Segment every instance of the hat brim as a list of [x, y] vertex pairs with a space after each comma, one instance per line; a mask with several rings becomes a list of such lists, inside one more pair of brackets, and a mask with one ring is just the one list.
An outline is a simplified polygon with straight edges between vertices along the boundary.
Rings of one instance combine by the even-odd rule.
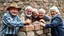
[[5, 10], [9, 11], [10, 9], [11, 8], [17, 8], [20, 12], [21, 8], [16, 7], [9, 7]]

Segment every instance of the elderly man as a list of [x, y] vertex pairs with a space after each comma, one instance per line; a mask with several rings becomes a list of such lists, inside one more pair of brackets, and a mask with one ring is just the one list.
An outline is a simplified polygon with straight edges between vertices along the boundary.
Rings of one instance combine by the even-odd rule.
[[32, 11], [32, 20], [33, 18], [32, 22], [38, 21], [38, 10], [35, 8], [33, 8]]
[[23, 23], [26, 23], [22, 21], [24, 20], [20, 20], [17, 14], [18, 14], [21, 9], [21, 7], [20, 9], [16, 3], [11, 3], [13, 4], [9, 4], [11, 5], [7, 8], [7, 12], [2, 16], [2, 26], [3, 24], [2, 28], [3, 27], [1, 31], [2, 31], [2, 36], [17, 36], [19, 29], [19, 28], [23, 26]]
[[44, 13], [46, 13], [44, 9], [40, 8], [42, 9], [39, 9], [38, 14], [39, 12], [39, 17], [38, 15], [39, 21], [46, 20], [44, 21], [49, 21], [51, 19]]
[[[51, 22], [50, 24], [42, 24], [44, 23], [40, 24], [46, 28], [51, 28], [51, 32], [52, 36], [64, 36], [64, 25], [61, 17], [58, 9], [56, 6], [54, 6], [50, 8], [50, 12], [52, 17]], [[43, 21], [42, 20], [42, 22], [43, 22]]]
[[32, 13], [32, 7], [31, 6], [27, 6], [25, 9], [25, 15], [27, 19], [31, 19]]
[[21, 18], [25, 21], [30, 21], [26, 24], [31, 24], [32, 16], [31, 18], [32, 14], [32, 7], [31, 6], [27, 6], [25, 9], [25, 12], [21, 14]]

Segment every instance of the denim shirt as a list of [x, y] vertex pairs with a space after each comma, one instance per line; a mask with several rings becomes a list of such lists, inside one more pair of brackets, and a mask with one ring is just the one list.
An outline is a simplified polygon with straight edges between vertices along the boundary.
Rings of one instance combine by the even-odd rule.
[[45, 28], [51, 28], [51, 35], [54, 36], [64, 36], [64, 26], [61, 15], [58, 14], [56, 15], [51, 19], [51, 23], [50, 24], [46, 24]]
[[19, 30], [19, 28], [23, 26], [23, 21], [18, 18], [20, 17], [16, 16], [12, 17], [13, 16], [9, 13], [11, 12], [6, 12], [2, 17], [2, 23], [3, 27], [2, 25], [2, 30], [1, 30], [3, 34], [17, 34]]

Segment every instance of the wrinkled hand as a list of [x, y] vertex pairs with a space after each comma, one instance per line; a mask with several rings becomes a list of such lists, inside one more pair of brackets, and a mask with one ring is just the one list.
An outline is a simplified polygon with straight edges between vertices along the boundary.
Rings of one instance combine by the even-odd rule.
[[40, 25], [42, 25], [44, 27], [47, 25], [41, 22]]
[[32, 21], [29, 19], [28, 19], [25, 21], [29, 24], [31, 24]]
[[42, 19], [40, 19], [40, 23], [41, 22], [45, 24], [47, 23]]

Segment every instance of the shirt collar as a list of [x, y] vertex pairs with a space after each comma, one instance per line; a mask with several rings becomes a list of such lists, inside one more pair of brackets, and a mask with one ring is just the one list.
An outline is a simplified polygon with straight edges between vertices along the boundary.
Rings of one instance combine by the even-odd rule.
[[57, 16], [59, 14], [57, 14], [53, 17], [51, 18], [53, 18]]
[[13, 15], [9, 12], [11, 11], [7, 11], [11, 16], [12, 18], [17, 17]]

